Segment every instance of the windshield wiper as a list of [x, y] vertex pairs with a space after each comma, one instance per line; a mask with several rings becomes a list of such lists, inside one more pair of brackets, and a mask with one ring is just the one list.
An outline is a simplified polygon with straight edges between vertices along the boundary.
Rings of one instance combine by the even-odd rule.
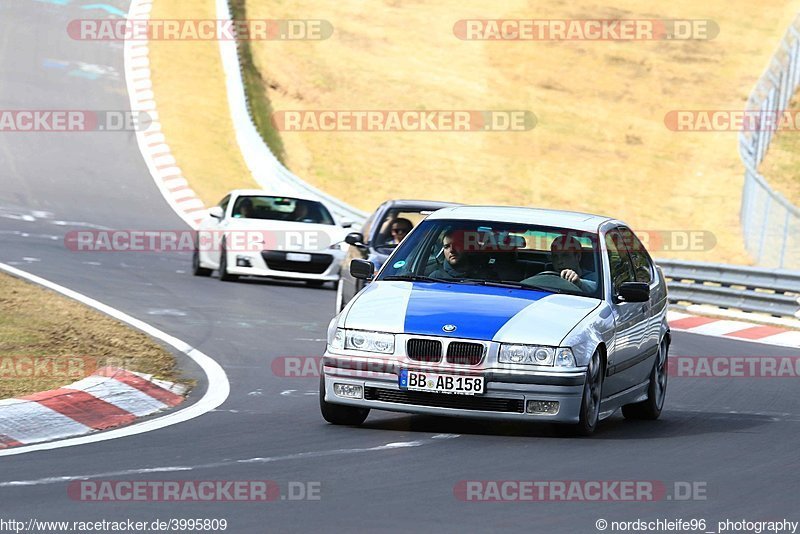
[[530, 284], [524, 284], [520, 282], [512, 281], [499, 281], [475, 279], [466, 279], [462, 282], [469, 283], [473, 283], [477, 285], [481, 285], [495, 287], [500, 287], [544, 291], [561, 294], [566, 292], [560, 289]]
[[389, 275], [382, 280], [391, 281], [409, 281], [432, 282], [445, 282], [447, 281], [426, 276], [418, 275]]

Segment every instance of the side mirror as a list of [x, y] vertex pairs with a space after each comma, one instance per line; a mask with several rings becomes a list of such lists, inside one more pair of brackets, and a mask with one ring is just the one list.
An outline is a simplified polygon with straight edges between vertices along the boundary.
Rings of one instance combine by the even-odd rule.
[[224, 215], [223, 209], [222, 208], [218, 206], [214, 206], [208, 210], [208, 215], [214, 218], [218, 219], [222, 219]]
[[346, 228], [351, 228], [353, 225], [353, 221], [349, 220], [342, 220], [341, 223], [341, 227]]
[[650, 297], [650, 289], [649, 284], [642, 282], [625, 282], [619, 287], [618, 294], [618, 300], [625, 302], [647, 302]]
[[372, 262], [360, 259], [355, 259], [351, 261], [350, 268], [350, 273], [354, 278], [367, 280], [371, 279], [374, 274], [375, 268]]
[[350, 232], [345, 238], [345, 242], [350, 245], [357, 246], [363, 246], [364, 244], [363, 242], [364, 238], [362, 234], [358, 232]]

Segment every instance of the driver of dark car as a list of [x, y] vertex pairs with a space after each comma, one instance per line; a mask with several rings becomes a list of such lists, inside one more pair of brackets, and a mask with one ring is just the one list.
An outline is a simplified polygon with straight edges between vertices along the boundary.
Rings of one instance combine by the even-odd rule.
[[587, 293], [593, 293], [597, 288], [597, 277], [596, 273], [589, 271], [583, 271], [581, 267], [582, 247], [578, 239], [570, 235], [562, 235], [555, 238], [551, 244], [551, 259], [553, 266], [553, 270], [559, 273], [562, 278], [574, 284]]

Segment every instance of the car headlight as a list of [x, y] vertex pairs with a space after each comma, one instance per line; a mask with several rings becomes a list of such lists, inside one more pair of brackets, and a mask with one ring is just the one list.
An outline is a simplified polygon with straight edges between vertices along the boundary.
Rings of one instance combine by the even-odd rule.
[[501, 363], [522, 364], [563, 367], [575, 367], [575, 360], [572, 352], [570, 348], [562, 347], [557, 348], [545, 346], [513, 344], [502, 344], [500, 350], [498, 360]]
[[333, 338], [329, 342], [330, 348], [338, 349], [340, 350], [344, 348], [345, 334], [345, 330], [338, 328], [335, 331]]
[[354, 330], [337, 329], [330, 344], [331, 348], [336, 349], [347, 349], [388, 354], [394, 353], [394, 335], [386, 333]]

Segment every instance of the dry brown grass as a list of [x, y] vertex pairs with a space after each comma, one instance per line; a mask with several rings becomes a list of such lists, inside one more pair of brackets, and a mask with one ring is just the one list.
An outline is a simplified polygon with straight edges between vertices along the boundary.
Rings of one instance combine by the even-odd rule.
[[[184, 174], [199, 197], [208, 205], [215, 205], [230, 189], [257, 187], [239, 152], [228, 108], [224, 76], [217, 41], [150, 41], [150, 56], [153, 88], [165, 137]], [[157, 0], [150, 15], [154, 19], [217, 19], [213, 0]]]
[[[718, 245], [712, 250], [657, 254], [698, 260], [748, 263], [739, 227], [742, 174], [734, 133], [675, 133], [664, 127], [663, 116], [673, 109], [739, 109], [800, 5], [798, 0], [773, 5], [743, 1], [621, 1], [610, 7], [586, 0], [574, 2], [513, 0], [494, 5], [475, 0], [441, 3], [399, 0], [322, 2], [318, 0], [247, 0], [248, 17], [253, 19], [306, 18], [330, 20], [336, 31], [331, 39], [320, 42], [254, 42], [254, 61], [264, 76], [273, 109], [530, 109], [540, 120], [534, 131], [510, 133], [283, 133], [287, 164], [298, 176], [368, 211], [384, 199], [401, 196], [574, 209], [609, 214], [626, 220], [638, 230], [705, 230], [715, 233]], [[171, 43], [153, 47], [155, 91], [169, 141], [192, 184], [205, 191], [209, 175], [237, 176], [243, 167], [231, 150], [227, 106], [220, 94], [219, 52], [206, 44]], [[715, 19], [722, 30], [711, 42], [465, 42], [453, 37], [453, 22], [466, 18], [641, 18]], [[182, 2], [157, 0], [153, 17], [209, 15], [214, 1]], [[211, 134], [197, 125], [204, 112], [217, 116], [214, 147], [180, 139]], [[190, 161], [198, 155], [206, 161], [219, 152], [214, 173]], [[191, 83], [179, 80], [181, 71], [193, 74]]]
[[[145, 335], [111, 318], [63, 296], [4, 274], [0, 274], [0, 399], [56, 388], [88, 376], [99, 366], [123, 364], [129, 370], [153, 374], [160, 378], [175, 381], [178, 375], [173, 355]], [[39, 376], [25, 376], [33, 371], [23, 357], [38, 357], [60, 363], [39, 368], [36, 372]]]

